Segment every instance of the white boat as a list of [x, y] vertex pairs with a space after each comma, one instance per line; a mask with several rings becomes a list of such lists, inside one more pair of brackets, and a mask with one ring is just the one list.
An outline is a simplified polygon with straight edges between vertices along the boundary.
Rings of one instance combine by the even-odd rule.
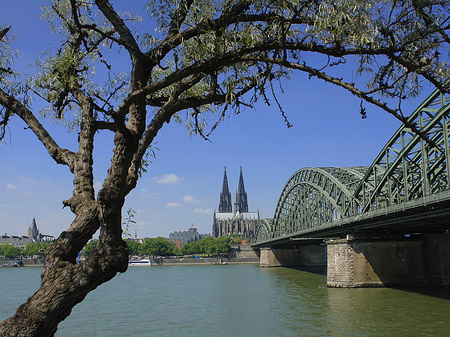
[[128, 266], [151, 266], [152, 264], [150, 260], [148, 259], [130, 259], [128, 263]]

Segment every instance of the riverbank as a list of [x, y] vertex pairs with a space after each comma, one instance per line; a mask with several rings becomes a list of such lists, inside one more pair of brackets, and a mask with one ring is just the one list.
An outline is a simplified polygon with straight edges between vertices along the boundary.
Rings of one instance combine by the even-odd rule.
[[167, 266], [182, 265], [216, 265], [239, 264], [259, 264], [259, 258], [246, 258], [224, 257], [219, 258], [217, 257], [212, 258], [200, 257], [160, 257], [158, 258], [151, 258], [152, 265], [163, 265]]
[[[232, 250], [229, 256], [223, 257], [151, 257], [152, 265], [164, 265], [168, 266], [181, 265], [216, 265], [239, 264], [259, 264], [259, 258], [253, 250], [247, 245], [232, 245]], [[6, 259], [4, 260], [0, 260], [0, 267], [16, 261], [22, 261], [24, 267], [43, 267], [43, 260], [37, 259]]]
[[16, 261], [21, 261], [24, 267], [43, 267], [43, 260], [37, 259], [21, 259], [23, 260], [17, 259], [3, 259], [5, 260], [0, 260], [0, 267], [3, 267]]
[[153, 265], [201, 265], [210, 264], [215, 265], [238, 264], [259, 264], [259, 258], [249, 245], [239, 245], [235, 244], [237, 245], [232, 245], [232, 249], [229, 255], [230, 256], [222, 257], [159, 257], [151, 259]]

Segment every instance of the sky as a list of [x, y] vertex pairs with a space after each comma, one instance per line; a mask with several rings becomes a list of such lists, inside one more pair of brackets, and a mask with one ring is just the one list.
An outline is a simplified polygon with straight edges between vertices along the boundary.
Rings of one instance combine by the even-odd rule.
[[[400, 125], [394, 118], [376, 107], [367, 106], [367, 119], [362, 119], [359, 113], [359, 100], [342, 89], [308, 77], [300, 73], [293, 73], [289, 81], [283, 83], [284, 92], [278, 98], [293, 127], [288, 129], [276, 105], [267, 106], [259, 102], [254, 109], [247, 108], [239, 114], [225, 119], [210, 137], [210, 143], [197, 136], [190, 136], [183, 124], [171, 123], [165, 125], [156, 138], [156, 157], [127, 199], [123, 210], [124, 218], [128, 209], [135, 210], [134, 223], [130, 224], [129, 233], [141, 237], [169, 236], [170, 232], [186, 230], [194, 225], [200, 233], [211, 233], [214, 211], [218, 209], [225, 165], [233, 201], [238, 184], [240, 167], [242, 167], [250, 212], [259, 210], [261, 218], [273, 217], [278, 199], [285, 184], [297, 170], [307, 167], [336, 167], [369, 166]], [[62, 208], [62, 202], [72, 196], [72, 176], [67, 167], [55, 164], [42, 145], [17, 116], [11, 120], [4, 145], [0, 148], [0, 234], [25, 235], [34, 217], [41, 233], [56, 236], [69, 226], [74, 217], [70, 210]], [[20, 51], [14, 68], [26, 73], [31, 71], [29, 65], [46, 51], [57, 45], [58, 39], [50, 33], [48, 23], [39, 19], [39, 1], [14, 0], [2, 3], [0, 26], [11, 25], [15, 36], [13, 45]], [[100, 134], [94, 152], [94, 175], [97, 188], [105, 177], [112, 153], [111, 136]], [[41, 117], [42, 122], [61, 146], [72, 148], [77, 136]], [[404, 102], [404, 111], [413, 110], [432, 90], [426, 90], [416, 100]], [[133, 10], [142, 12], [144, 1], [133, 1]], [[117, 1], [121, 6], [127, 2]]]

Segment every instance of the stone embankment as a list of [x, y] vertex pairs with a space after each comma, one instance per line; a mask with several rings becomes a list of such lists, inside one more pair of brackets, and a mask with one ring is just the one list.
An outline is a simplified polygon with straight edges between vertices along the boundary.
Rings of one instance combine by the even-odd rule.
[[216, 257], [212, 258], [198, 257], [170, 257], [152, 258], [152, 265], [198, 265], [202, 264], [206, 265], [237, 264], [259, 264], [259, 258], [253, 250], [247, 245], [232, 245], [232, 250], [229, 256], [225, 257]]
[[5, 260], [0, 260], [0, 267], [2, 267], [12, 263], [16, 261], [21, 261], [25, 267], [41, 267], [45, 264], [43, 264], [43, 260], [37, 259], [21, 259], [23, 260], [15, 259], [3, 259]]
[[[196, 265], [203, 264], [207, 265], [234, 264], [259, 264], [259, 258], [249, 245], [232, 245], [232, 250], [229, 256], [223, 257], [203, 258], [205, 257], [168, 257], [152, 258], [152, 265]], [[22, 259], [21, 261], [25, 267], [43, 267], [43, 260], [37, 259]], [[6, 259], [4, 260], [0, 260], [0, 267], [19, 260], [15, 259]]]

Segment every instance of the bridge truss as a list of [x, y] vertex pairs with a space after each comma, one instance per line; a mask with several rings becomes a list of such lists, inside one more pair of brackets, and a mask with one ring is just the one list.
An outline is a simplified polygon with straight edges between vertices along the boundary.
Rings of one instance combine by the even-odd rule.
[[[346, 231], [339, 231], [340, 226], [350, 231], [377, 226], [387, 228], [390, 223], [399, 224], [391, 218], [400, 216], [407, 221], [429, 211], [432, 215], [434, 207], [445, 217], [447, 208], [450, 216], [450, 173], [449, 158], [450, 98], [436, 90], [408, 117], [408, 125], [415, 125], [415, 132], [404, 125], [398, 129], [369, 167], [341, 167], [307, 168], [301, 169], [293, 174], [284, 187], [278, 202], [273, 219], [262, 219], [256, 234], [256, 244], [286, 237], [313, 236], [315, 234], [341, 235]], [[444, 220], [436, 216], [433, 221], [439, 220], [439, 228], [447, 226], [440, 223]]]

